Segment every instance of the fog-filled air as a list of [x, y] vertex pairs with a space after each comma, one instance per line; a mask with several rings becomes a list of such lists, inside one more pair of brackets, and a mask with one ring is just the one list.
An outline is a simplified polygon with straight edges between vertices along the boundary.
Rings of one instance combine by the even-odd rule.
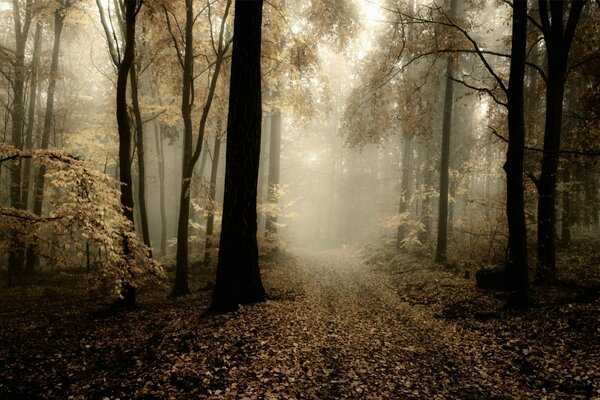
[[591, 0], [0, 0], [0, 399], [598, 399], [600, 393], [600, 1]]

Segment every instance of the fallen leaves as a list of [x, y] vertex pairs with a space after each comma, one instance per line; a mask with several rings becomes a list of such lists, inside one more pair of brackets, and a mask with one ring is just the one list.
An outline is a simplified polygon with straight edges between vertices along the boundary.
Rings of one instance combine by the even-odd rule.
[[[271, 300], [261, 304], [240, 307], [233, 315], [202, 316], [208, 305], [210, 293], [199, 291], [184, 299], [166, 300], [166, 289], [144, 288], [140, 292], [140, 307], [115, 315], [97, 316], [98, 302], [87, 298], [83, 286], [74, 280], [60, 286], [44, 285], [11, 289], [0, 294], [0, 314], [3, 320], [0, 335], [0, 397], [4, 399], [41, 398], [103, 398], [302, 399], [488, 398], [492, 399], [599, 396], [599, 377], [598, 301], [547, 303], [531, 310], [510, 313], [497, 307], [501, 302], [488, 294], [477, 292], [470, 281], [405, 255], [399, 264], [378, 263], [376, 270], [360, 261], [355, 252], [327, 252], [284, 255], [263, 265], [262, 275]], [[482, 309], [497, 312], [490, 318], [476, 319], [473, 311]], [[194, 282], [200, 288], [206, 281]]]

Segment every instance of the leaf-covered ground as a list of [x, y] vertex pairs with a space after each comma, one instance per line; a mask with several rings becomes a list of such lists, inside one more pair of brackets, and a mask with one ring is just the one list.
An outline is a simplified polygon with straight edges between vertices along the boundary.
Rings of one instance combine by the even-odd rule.
[[117, 314], [103, 313], [97, 300], [87, 295], [80, 276], [67, 275], [1, 292], [0, 297], [0, 399], [50, 398], [97, 399], [109, 398], [310, 399], [373, 399], [436, 398], [445, 399], [600, 398], [600, 303], [596, 292], [574, 289], [549, 288], [536, 294], [537, 305], [529, 311], [503, 311], [501, 300], [486, 292], [477, 291], [472, 280], [423, 260], [378, 249], [367, 261], [356, 252], [299, 252], [263, 264], [263, 277], [270, 299], [266, 303], [243, 307], [235, 314], [203, 317], [211, 292], [198, 290], [206, 281], [195, 281], [193, 295], [177, 300], [167, 300], [168, 288], [145, 288], [139, 292], [139, 308]]

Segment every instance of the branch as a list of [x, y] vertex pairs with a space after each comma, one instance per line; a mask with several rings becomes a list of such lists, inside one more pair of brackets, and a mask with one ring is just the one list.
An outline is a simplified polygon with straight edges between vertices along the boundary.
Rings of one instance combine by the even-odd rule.
[[474, 86], [467, 83], [463, 80], [462, 80], [448, 76], [449, 79], [453, 81], [461, 84], [470, 89], [487, 94], [498, 104], [508, 108], [508, 104], [498, 99], [491, 89]]
[[120, 62], [119, 55], [114, 43], [113, 38], [113, 34], [111, 34], [111, 30], [105, 15], [104, 9], [101, 3], [101, 0], [95, 0], [99, 11], [101, 21], [105, 34], [107, 43], [109, 48], [109, 52], [114, 65], [118, 66]]
[[15, 218], [17, 219], [24, 220], [35, 223], [40, 223], [57, 220], [64, 219], [64, 217], [41, 217], [34, 214], [28, 211], [24, 210], [18, 210], [4, 207], [0, 207], [0, 215], [11, 218]]
[[495, 136], [504, 142], [513, 146], [519, 147], [526, 150], [538, 152], [548, 154], [558, 154], [556, 155], [570, 154], [579, 156], [592, 157], [600, 157], [600, 151], [593, 151], [589, 152], [567, 149], [569, 150], [559, 150], [551, 151], [529, 146], [525, 145], [521, 145], [513, 142], [501, 135], [492, 127], [488, 125], [488, 127]]
[[182, 53], [177, 41], [177, 39], [173, 32], [170, 21], [169, 13], [173, 14], [163, 5], [163, 8], [169, 32], [175, 47], [177, 55], [181, 68], [184, 69], [184, 63]]

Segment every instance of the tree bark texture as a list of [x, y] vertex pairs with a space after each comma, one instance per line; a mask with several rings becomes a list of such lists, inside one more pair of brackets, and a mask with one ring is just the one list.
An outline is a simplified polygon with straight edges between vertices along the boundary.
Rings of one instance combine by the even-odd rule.
[[256, 206], [258, 173], [260, 154], [262, 106], [260, 61], [261, 45], [262, 11], [263, 1], [250, 1], [236, 0], [235, 5], [234, 34], [228, 120], [225, 186], [222, 223], [217, 271], [217, 279], [211, 306], [212, 312], [225, 312], [237, 309], [237, 305], [265, 301], [265, 292], [261, 280], [258, 259]]

